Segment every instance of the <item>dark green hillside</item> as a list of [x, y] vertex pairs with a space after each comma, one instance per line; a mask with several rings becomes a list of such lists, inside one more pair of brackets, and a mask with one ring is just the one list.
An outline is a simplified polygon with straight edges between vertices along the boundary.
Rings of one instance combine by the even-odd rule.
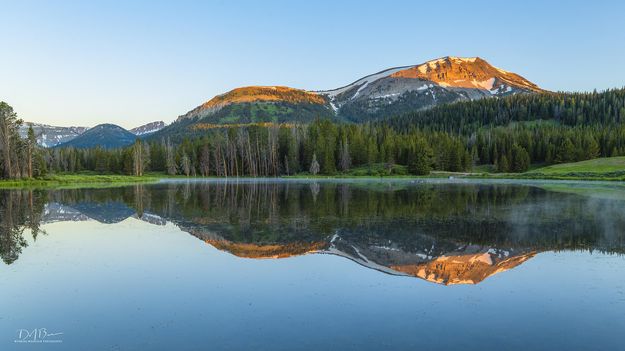
[[545, 120], [552, 120], [567, 126], [579, 126], [620, 124], [625, 122], [625, 89], [616, 89], [598, 93], [554, 93], [520, 94], [497, 99], [483, 99], [467, 102], [461, 102], [438, 106], [428, 110], [416, 111], [398, 116], [389, 115], [384, 121], [398, 130], [406, 130], [412, 128], [422, 128], [459, 134], [469, 135], [486, 126], [504, 126], [514, 122]]
[[205, 135], [207, 131], [225, 125], [231, 126], [236, 125], [263, 124], [306, 124], [318, 119], [334, 119], [334, 112], [326, 105], [307, 103], [293, 103], [281, 101], [275, 102], [262, 102], [240, 103], [228, 105], [205, 117], [189, 118], [180, 119], [150, 136], [148, 140], [159, 140], [163, 138], [169, 138], [173, 141], [178, 142], [185, 138]]
[[85, 149], [99, 147], [106, 149], [120, 148], [128, 146], [135, 142], [137, 136], [121, 127], [113, 124], [101, 124], [90, 129], [81, 135], [65, 143], [58, 145], [57, 148], [62, 148], [71, 147]]
[[245, 103], [228, 105], [213, 115], [197, 121], [199, 123], [232, 124], [263, 123], [267, 122], [278, 123], [307, 123], [312, 121], [317, 118], [330, 118], [333, 114], [330, 108], [324, 105], [305, 103], [294, 104], [286, 102], [255, 102], [251, 103]]

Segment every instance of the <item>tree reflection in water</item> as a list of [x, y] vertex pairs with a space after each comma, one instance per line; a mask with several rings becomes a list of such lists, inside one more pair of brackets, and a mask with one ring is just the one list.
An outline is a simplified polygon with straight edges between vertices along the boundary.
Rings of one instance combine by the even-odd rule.
[[442, 184], [438, 183], [333, 181], [322, 182], [268, 181], [205, 181], [201, 182], [175, 182], [102, 189], [26, 190], [5, 190], [0, 192], [0, 239], [2, 260], [8, 264], [14, 262], [27, 244], [24, 235], [27, 228], [35, 240], [43, 223], [92, 219], [109, 225], [133, 217], [155, 224], [174, 223], [182, 230], [220, 249], [241, 257], [256, 258], [281, 258], [313, 252], [340, 255], [370, 268], [393, 274], [414, 276], [444, 284], [477, 283], [496, 273], [513, 268], [543, 251], [564, 250], [597, 250], [608, 253], [622, 253], [625, 246], [625, 218], [621, 200], [596, 198], [546, 190], [536, 186], [505, 184]]
[[17, 260], [23, 249], [28, 246], [27, 241], [24, 236], [24, 231], [29, 230], [34, 241], [40, 233], [45, 233], [40, 229], [44, 207], [46, 202], [46, 192], [31, 190], [5, 190], [0, 192], [0, 255], [2, 259], [6, 264], [10, 264]]

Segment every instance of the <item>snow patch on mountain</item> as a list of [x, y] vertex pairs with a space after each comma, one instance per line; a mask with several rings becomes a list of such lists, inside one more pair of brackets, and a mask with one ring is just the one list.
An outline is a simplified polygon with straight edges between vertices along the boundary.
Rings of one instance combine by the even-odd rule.
[[36, 123], [25, 123], [19, 128], [19, 133], [22, 138], [26, 138], [28, 134], [28, 130], [31, 124], [38, 144], [44, 147], [52, 147], [71, 140], [88, 130], [88, 127], [62, 127]]
[[162, 121], [158, 121], [156, 122], [152, 122], [132, 129], [129, 131], [138, 136], [142, 136], [151, 134], [156, 132], [164, 128], [167, 125]]
[[398, 67], [389, 69], [367, 76], [356, 81], [346, 86], [339, 88], [331, 90], [325, 91], [319, 91], [318, 93], [328, 96], [331, 99], [333, 99], [339, 95], [357, 86], [360, 86], [356, 93], [350, 98], [353, 99], [365, 88], [371, 83], [400, 71], [413, 66], [405, 66], [403, 67]]
[[495, 80], [495, 78], [494, 77], [487, 80], [479, 82], [475, 82], [473, 83], [480, 87], [487, 90], [492, 90]]

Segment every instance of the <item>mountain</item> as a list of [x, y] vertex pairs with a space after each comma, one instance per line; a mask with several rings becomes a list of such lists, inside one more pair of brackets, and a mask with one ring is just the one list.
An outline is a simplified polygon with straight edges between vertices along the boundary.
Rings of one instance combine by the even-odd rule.
[[308, 91], [280, 86], [254, 86], [238, 88], [217, 96], [179, 117], [176, 122], [162, 129], [156, 136], [185, 136], [221, 125], [259, 123], [304, 123], [319, 118], [331, 118], [337, 120], [357, 122], [368, 121], [415, 111], [425, 110], [438, 105], [460, 101], [523, 94], [544, 92], [538, 86], [517, 74], [494, 67], [480, 57], [463, 58], [448, 56], [416, 65], [391, 68], [362, 78], [348, 85], [336, 89], [321, 91]]
[[442, 104], [465, 100], [472, 100], [491, 97], [499, 97], [521, 93], [534, 93], [544, 91], [535, 84], [516, 74], [495, 67], [479, 57], [465, 58], [448, 56], [416, 65], [392, 68], [367, 76], [343, 87], [318, 93], [328, 97], [338, 116], [351, 121], [357, 121], [380, 118], [428, 108]]
[[[89, 127], [69, 127], [53, 126], [45, 124], [25, 122], [20, 128], [19, 131], [21, 138], [26, 138], [30, 124], [32, 126], [36, 136], [37, 142], [40, 146], [47, 147], [54, 147], [68, 142], [81, 135], [89, 129]], [[156, 121], [131, 129], [130, 132], [137, 136], [145, 137], [160, 130], [167, 125], [162, 121]]]
[[[494, 275], [514, 268], [534, 257], [537, 253], [529, 249], [502, 249], [490, 246], [455, 244], [449, 242], [445, 244], [432, 240], [432, 247], [421, 247], [414, 251], [404, 249], [398, 243], [388, 242], [383, 245], [368, 243], [363, 244], [335, 235], [330, 242], [330, 246], [318, 253], [332, 254], [349, 259], [363, 266], [389, 274], [395, 275], [412, 276], [442, 285], [471, 284], [477, 284]], [[448, 252], [444, 246], [451, 246]]]
[[445, 285], [468, 284], [477, 284], [490, 277], [498, 273], [504, 272], [512, 269], [532, 258], [536, 255], [536, 252], [530, 251], [523, 252], [510, 255], [508, 251], [500, 249], [479, 247], [480, 251], [473, 253], [467, 253], [463, 252], [455, 253], [449, 253], [443, 256], [438, 257], [430, 261], [417, 264], [411, 264], [395, 266], [389, 266], [393, 270], [423, 279], [432, 282]]
[[470, 284], [477, 284], [496, 274], [510, 270], [533, 258], [537, 252], [529, 249], [501, 249], [490, 246], [468, 245], [432, 240], [425, 247], [414, 247], [408, 251], [399, 244], [386, 239], [384, 243], [370, 242], [372, 238], [367, 237], [365, 241], [342, 237], [336, 234], [325, 241], [305, 241], [263, 243], [231, 241], [217, 234], [216, 232], [182, 226], [181, 229], [220, 250], [242, 258], [261, 259], [278, 259], [311, 254], [328, 254], [346, 258], [367, 268], [393, 275], [410, 276], [445, 285]]
[[134, 128], [130, 130], [130, 132], [138, 136], [146, 136], [156, 132], [164, 128], [167, 125], [162, 121], [156, 121], [158, 122], [153, 122]]
[[79, 136], [65, 143], [57, 145], [57, 147], [91, 148], [98, 146], [109, 149], [123, 147], [130, 145], [137, 139], [136, 135], [119, 126], [111, 124], [101, 124], [88, 130]]
[[107, 201], [105, 202], [81, 202], [73, 204], [71, 207], [85, 216], [101, 223], [108, 223], [106, 224], [118, 223], [134, 215], [135, 211], [124, 203], [119, 201]]
[[[62, 127], [43, 124], [31, 123], [36, 136], [38, 144], [44, 147], [53, 147], [71, 140], [88, 130], [88, 127]], [[26, 139], [30, 123], [24, 123], [19, 130], [20, 136]]]
[[94, 220], [103, 223], [109, 224], [121, 222], [131, 217], [155, 225], [164, 225], [167, 223], [166, 219], [154, 214], [145, 211], [139, 214], [132, 210], [124, 203], [117, 201], [109, 201], [105, 203], [93, 202], [92, 201], [86, 202], [80, 202], [69, 205], [63, 204], [56, 202], [51, 202], [45, 205], [43, 214], [41, 218], [41, 223], [47, 223], [64, 222], [73, 221], [71, 222]]
[[194, 135], [201, 135], [205, 130], [210, 129], [223, 125], [234, 125], [256, 123], [307, 123], [319, 118], [335, 118], [335, 112], [332, 108], [327, 97], [318, 93], [281, 86], [251, 86], [234, 89], [224, 94], [219, 95], [181, 116], [173, 123], [150, 136], [155, 139], [167, 137], [177, 140]]
[[206, 123], [224, 124], [229, 123], [282, 122], [298, 121], [305, 122], [310, 121], [317, 117], [329, 117], [334, 115], [326, 97], [317, 93], [281, 86], [249, 86], [235, 89], [215, 97], [178, 118], [178, 121], [192, 119]]

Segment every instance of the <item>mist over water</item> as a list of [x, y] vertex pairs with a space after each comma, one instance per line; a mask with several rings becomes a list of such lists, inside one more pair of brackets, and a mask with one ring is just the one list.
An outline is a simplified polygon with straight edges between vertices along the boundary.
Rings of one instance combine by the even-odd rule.
[[244, 180], [175, 181], [106, 189], [0, 190], [0, 286], [5, 302], [0, 313], [0, 349], [19, 349], [24, 346], [15, 342], [17, 329], [45, 328], [63, 333], [62, 343], [45, 345], [55, 349], [196, 349], [199, 344], [218, 349], [360, 349], [481, 349], [485, 346], [510, 350], [532, 349], [607, 350], [624, 345], [625, 309], [625, 191], [618, 186], [599, 183], [419, 180]]

